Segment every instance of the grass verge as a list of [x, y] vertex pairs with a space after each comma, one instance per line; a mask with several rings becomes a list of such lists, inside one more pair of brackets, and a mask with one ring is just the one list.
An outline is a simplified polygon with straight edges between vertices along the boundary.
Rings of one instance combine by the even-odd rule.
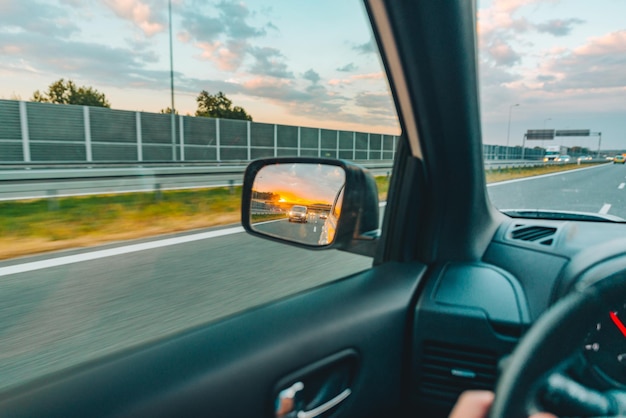
[[[239, 222], [241, 187], [182, 191], [165, 191], [159, 194], [151, 193], [141, 193], [62, 198], [51, 201], [43, 200], [0, 202], [0, 260], [42, 252], [97, 245], [111, 242], [235, 223]], [[486, 172], [487, 183], [580, 168], [575, 164], [534, 168], [508, 169]], [[389, 177], [376, 177], [380, 200], [386, 200]]]
[[[158, 195], [154, 193], [141, 193], [59, 198], [51, 205], [47, 200], [0, 202], [0, 259], [48, 251], [95, 245], [115, 241], [235, 223], [240, 220], [240, 205], [241, 187], [183, 191], [166, 191]], [[49, 207], [58, 207], [54, 211]]]
[[502, 169], [486, 170], [486, 182], [491, 183], [533, 176], [578, 169], [600, 164], [606, 164], [603, 162], [601, 163], [587, 163], [581, 166], [575, 163], [569, 164], [559, 164], [534, 167], [523, 167]]

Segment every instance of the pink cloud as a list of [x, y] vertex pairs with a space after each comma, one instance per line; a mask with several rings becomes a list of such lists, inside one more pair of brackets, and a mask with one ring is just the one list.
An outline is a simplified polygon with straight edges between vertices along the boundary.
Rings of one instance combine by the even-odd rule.
[[113, 10], [116, 15], [120, 17], [131, 21], [135, 24], [148, 36], [152, 36], [155, 34], [164, 30], [164, 25], [154, 20], [150, 6], [140, 0], [102, 0], [106, 5]]
[[0, 50], [2, 53], [9, 54], [17, 54], [21, 52], [22, 51], [20, 47], [16, 45], [4, 45]]
[[348, 84], [352, 83], [350, 79], [332, 79], [327, 82], [327, 83], [332, 86], [335, 86]]
[[353, 75], [348, 78], [340, 79], [332, 79], [327, 82], [328, 85], [334, 86], [347, 85], [351, 84], [356, 80], [380, 80], [385, 78], [384, 73], [382, 72], [378, 72], [374, 73], [358, 74]]
[[191, 39], [191, 34], [190, 36], [189, 32], [183, 31], [184, 32], [179, 32], [177, 35], [177, 39], [181, 42], [185, 43], [189, 43]]
[[377, 72], [375, 73], [359, 74], [351, 76], [350, 78], [354, 80], [372, 80], [383, 79], [385, 75], [381, 72]]
[[516, 19], [512, 16], [520, 8], [527, 5], [539, 2], [541, 0], [494, 0], [490, 8], [479, 10], [477, 14], [478, 20], [478, 32], [480, 36], [489, 34], [497, 30], [499, 31], [509, 29], [513, 29], [517, 31], [524, 30], [528, 27], [528, 22], [524, 19]]
[[258, 76], [251, 79], [245, 81], [241, 83], [244, 88], [253, 90], [270, 87], [281, 88], [292, 83], [288, 80], [271, 77]]
[[587, 44], [575, 49], [573, 52], [577, 55], [588, 56], [620, 54], [626, 54], [626, 31], [622, 30], [617, 32], [610, 33], [603, 36], [591, 39]]
[[494, 61], [499, 65], [510, 66], [521, 60], [520, 56], [512, 49], [510, 45], [503, 41], [499, 39], [495, 39], [486, 49], [489, 54]]
[[195, 45], [202, 50], [201, 58], [215, 63], [218, 68], [225, 71], [233, 71], [238, 69], [245, 58], [246, 48], [246, 43], [243, 41], [232, 41], [225, 43], [218, 41], [213, 42], [199, 42]]

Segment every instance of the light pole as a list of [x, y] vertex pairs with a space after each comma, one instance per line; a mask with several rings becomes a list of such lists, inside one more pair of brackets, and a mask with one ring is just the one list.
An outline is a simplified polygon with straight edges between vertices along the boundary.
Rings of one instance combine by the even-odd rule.
[[508, 160], [509, 152], [509, 148], [510, 130], [511, 120], [512, 108], [514, 107], [518, 107], [521, 105], [517, 104], [512, 104], [514, 105], [510, 105], [509, 110], [508, 123], [507, 134], [507, 138], [505, 156], [505, 160]]
[[171, 0], [168, 1], [169, 21], [169, 32], [170, 66], [170, 78], [171, 100], [171, 133], [172, 155], [172, 160], [175, 161], [177, 160], [176, 155], [176, 140], [175, 117], [174, 92], [174, 82], [173, 59], [173, 52], [172, 29], [172, 11]]

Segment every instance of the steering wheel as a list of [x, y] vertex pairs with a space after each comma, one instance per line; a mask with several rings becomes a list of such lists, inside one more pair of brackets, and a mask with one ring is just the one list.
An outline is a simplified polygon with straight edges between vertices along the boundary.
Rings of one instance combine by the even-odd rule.
[[618, 389], [605, 392], [601, 392], [586, 388], [562, 372], [570, 362], [576, 352], [582, 348], [586, 337], [602, 315], [606, 315], [610, 307], [623, 304], [626, 299], [626, 270], [599, 278], [586, 277], [579, 281], [573, 290], [542, 315], [521, 340], [505, 364], [496, 386], [496, 396], [490, 412], [490, 418], [526, 418], [532, 413], [544, 410], [563, 416], [626, 416], [626, 392]]

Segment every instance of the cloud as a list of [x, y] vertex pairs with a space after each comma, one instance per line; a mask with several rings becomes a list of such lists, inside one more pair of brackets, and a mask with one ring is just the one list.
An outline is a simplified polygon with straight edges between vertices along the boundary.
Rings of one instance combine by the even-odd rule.
[[532, 29], [532, 25], [525, 17], [516, 17], [516, 13], [523, 7], [538, 1], [536, 0], [494, 0], [490, 8], [483, 9], [478, 11], [478, 25], [477, 23], [479, 49], [481, 53], [481, 59], [486, 61], [495, 66], [502, 66], [509, 67], [520, 62], [520, 56], [510, 43], [519, 37], [519, 35], [527, 32]]
[[201, 57], [214, 63], [219, 69], [227, 71], [235, 71], [240, 67], [245, 57], [245, 53], [247, 52], [247, 45], [245, 41], [235, 40], [229, 40], [224, 43], [219, 41], [213, 43], [209, 42], [200, 42], [195, 45], [202, 50]]
[[359, 68], [352, 62], [349, 63], [341, 67], [336, 68], [336, 71], [343, 72], [351, 72], [356, 70]]
[[505, 66], [510, 67], [520, 62], [521, 58], [519, 54], [513, 50], [511, 46], [505, 42], [499, 39], [494, 39], [490, 44], [485, 47], [485, 51], [488, 57], [492, 59], [496, 66]]
[[225, 24], [226, 34], [231, 37], [238, 39], [246, 39], [265, 35], [266, 32], [264, 28], [256, 28], [250, 25], [246, 21], [251, 14], [251, 13], [245, 4], [240, 2], [226, 1], [222, 1], [216, 5], [221, 17], [228, 20]]
[[553, 75], [548, 75], [541, 74], [537, 75], [537, 81], [544, 83], [545, 82], [549, 82], [557, 80], [557, 77]]
[[141, 0], [102, 0], [104, 4], [108, 7], [119, 17], [128, 20], [132, 22], [143, 31], [146, 36], [152, 36], [165, 30], [165, 25], [155, 17], [150, 5]]
[[293, 73], [288, 68], [280, 51], [274, 48], [253, 46], [250, 41], [266, 35], [266, 29], [277, 29], [271, 22], [255, 27], [247, 21], [255, 14], [243, 3], [231, 1], [223, 1], [214, 6], [215, 16], [206, 12], [206, 3], [196, 2], [191, 6], [181, 11], [183, 31], [178, 36], [187, 42], [192, 42], [202, 50], [200, 57], [205, 60], [213, 62], [220, 70], [233, 71], [238, 70], [249, 56], [253, 61], [249, 68], [253, 73], [261, 75], [270, 75], [281, 78], [293, 78]]
[[563, 20], [558, 19], [549, 21], [544, 23], [535, 25], [537, 30], [542, 33], [548, 33], [558, 37], [566, 36], [570, 34], [574, 26], [584, 23], [584, 21], [580, 19], [574, 18]]
[[347, 84], [349, 84], [353, 81], [349, 79], [330, 79], [328, 82], [329, 85], [334, 86], [339, 86]]
[[321, 79], [318, 73], [313, 70], [314, 69], [310, 69], [303, 74], [303, 78], [310, 81], [314, 84], [317, 84], [320, 80]]
[[60, 40], [36, 33], [21, 33], [19, 34], [6, 34], [0, 37], [0, 50], [6, 51], [3, 58], [5, 68], [19, 69], [35, 71], [39, 73], [50, 74], [52, 78], [77, 78], [94, 83], [123, 87], [134, 85], [167, 86], [168, 71], [147, 70], [148, 64], [154, 63], [157, 58], [152, 51], [141, 51], [141, 48], [117, 48], [95, 43], [69, 40]]
[[181, 25], [184, 29], [181, 33], [187, 38], [196, 40], [201, 43], [210, 42], [215, 42], [221, 35], [226, 33], [226, 23], [222, 18], [208, 16], [203, 14], [199, 11], [185, 9], [181, 11], [182, 20]]
[[248, 47], [247, 50], [252, 57], [254, 57], [255, 61], [250, 67], [250, 71], [255, 74], [272, 76], [278, 78], [295, 78], [292, 72], [288, 70], [288, 65], [284, 62], [282, 53], [278, 49], [267, 47]]
[[285, 109], [294, 116], [305, 117], [322, 122], [346, 122], [355, 124], [363, 124], [363, 110], [367, 114], [368, 122], [382, 126], [397, 126], [397, 117], [389, 93], [385, 92], [378, 93], [362, 92], [352, 97], [346, 96], [332, 91], [320, 84], [312, 84], [303, 89], [298, 87], [297, 80], [279, 79], [272, 77], [256, 76], [241, 83], [241, 93], [250, 96], [257, 96]]
[[378, 72], [362, 74], [354, 75], [350, 77], [353, 80], [380, 80], [385, 78], [384, 72], [380, 71], [382, 72]]
[[609, 33], [600, 37], [593, 38], [583, 45], [553, 57], [542, 65], [541, 72], [543, 76], [551, 76], [552, 80], [545, 80], [543, 88], [553, 91], [576, 90], [618, 89], [622, 90], [626, 88], [626, 83], [623, 70], [626, 66], [626, 30]]
[[516, 18], [515, 15], [522, 7], [530, 5], [534, 3], [538, 3], [542, 0], [494, 0], [491, 7], [479, 10], [477, 14], [478, 20], [478, 32], [481, 37], [488, 37], [495, 33], [511, 32], [522, 33], [528, 31], [530, 25], [526, 18]]
[[248, 95], [272, 99], [281, 103], [287, 102], [291, 103], [311, 99], [310, 95], [297, 89], [292, 80], [282, 79], [277, 79], [273, 77], [261, 76], [256, 76], [241, 83], [242, 89]]
[[58, 6], [36, 1], [9, 0], [9, 1], [0, 2], [0, 33], [22, 31], [41, 34], [50, 37], [67, 38], [79, 31], [78, 26], [69, 19], [67, 10]]
[[356, 51], [361, 54], [366, 54], [377, 53], [378, 51], [375, 42], [373, 38], [370, 38], [367, 42], [353, 46], [352, 49]]
[[360, 92], [355, 98], [355, 104], [365, 109], [368, 114], [380, 115], [384, 115], [387, 117], [396, 117], [396, 113], [394, 105], [391, 99], [391, 95], [387, 92], [380, 92], [376, 93], [366, 92]]
[[342, 79], [332, 79], [328, 81], [328, 84], [332, 86], [343, 86], [352, 84], [356, 81], [361, 80], [367, 80], [376, 81], [386, 79], [384, 74], [381, 70], [381, 72], [351, 75], [350, 77]]

